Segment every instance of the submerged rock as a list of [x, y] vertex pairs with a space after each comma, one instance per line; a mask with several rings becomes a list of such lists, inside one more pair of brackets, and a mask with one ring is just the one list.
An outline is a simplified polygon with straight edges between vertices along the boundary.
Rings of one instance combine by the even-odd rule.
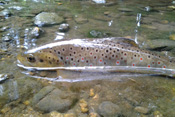
[[0, 11], [0, 17], [7, 17], [12, 14], [11, 13], [8, 9], [7, 9], [3, 9], [5, 10]]
[[89, 32], [91, 38], [92, 37], [97, 38], [108, 37], [108, 34], [95, 30], [93, 30]]
[[83, 17], [84, 16], [79, 15], [81, 16], [76, 16], [75, 18], [75, 22], [79, 24], [83, 24], [88, 22], [88, 19]]
[[175, 40], [175, 34], [173, 34], [169, 36], [169, 39], [174, 40]]
[[106, 117], [113, 117], [119, 115], [121, 111], [118, 105], [115, 104], [109, 101], [105, 101], [103, 102], [99, 105], [98, 112], [101, 116]]
[[71, 108], [71, 107], [74, 103], [76, 100], [76, 94], [75, 94], [71, 92], [64, 92], [52, 86], [48, 86], [46, 87], [45, 87], [36, 94], [33, 98], [33, 106], [38, 109], [45, 112], [49, 112], [53, 111], [64, 112]]
[[128, 8], [118, 8], [119, 11], [126, 12], [133, 12], [133, 10]]
[[35, 17], [34, 22], [35, 25], [42, 26], [48, 25], [59, 24], [64, 21], [64, 19], [56, 14], [56, 13], [47, 12], [43, 12], [39, 14]]
[[13, 78], [14, 76], [10, 74], [0, 74], [0, 83], [10, 78]]
[[67, 32], [69, 29], [69, 24], [64, 23], [59, 26], [59, 31], [62, 32]]
[[10, 75], [8, 79], [10, 80], [6, 80], [3, 84], [0, 84], [0, 108], [6, 104], [11, 102], [12, 101], [16, 101], [14, 100], [20, 99], [19, 101], [23, 102], [23, 101], [27, 99], [31, 96], [41, 88], [41, 84], [39, 84], [39, 83], [35, 81], [30, 79], [22, 78], [22, 79], [20, 78], [16, 80], [12, 79], [10, 79], [14, 77]]
[[147, 114], [149, 111], [149, 109], [144, 107], [138, 106], [134, 108], [134, 110], [140, 113]]
[[104, 0], [91, 0], [97, 4], [105, 4], [107, 2]]
[[11, 36], [6, 36], [2, 37], [2, 39], [4, 42], [8, 42], [12, 40], [10, 37]]

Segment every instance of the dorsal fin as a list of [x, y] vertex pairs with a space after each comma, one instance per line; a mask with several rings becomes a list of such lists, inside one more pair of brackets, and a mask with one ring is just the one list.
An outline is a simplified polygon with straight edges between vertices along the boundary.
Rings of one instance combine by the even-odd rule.
[[114, 43], [123, 45], [135, 47], [139, 47], [138, 44], [135, 43], [134, 39], [127, 38], [121, 37], [113, 37], [108, 39], [110, 40]]

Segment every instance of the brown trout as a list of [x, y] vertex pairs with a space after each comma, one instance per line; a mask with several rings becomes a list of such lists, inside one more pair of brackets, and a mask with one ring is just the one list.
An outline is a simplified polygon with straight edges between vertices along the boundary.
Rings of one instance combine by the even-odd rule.
[[18, 66], [27, 69], [42, 70], [47, 71], [56, 70], [59, 76], [61, 74], [61, 70], [79, 71], [80, 72], [84, 71], [93, 72], [105, 71], [110, 72], [127, 72], [131, 73], [152, 74], [161, 75], [175, 77], [175, 61], [170, 60], [167, 56], [161, 56], [152, 52], [139, 48], [135, 42], [131, 39], [119, 37], [114, 37], [112, 38], [90, 39], [76, 39], [68, 40], [47, 44], [43, 46], [29, 50], [24, 53], [17, 56], [19, 62]]

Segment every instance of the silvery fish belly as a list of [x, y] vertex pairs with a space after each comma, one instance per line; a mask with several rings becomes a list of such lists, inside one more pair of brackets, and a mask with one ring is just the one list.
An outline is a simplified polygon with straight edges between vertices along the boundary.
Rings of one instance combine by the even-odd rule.
[[32, 49], [22, 54], [18, 55], [18, 62], [19, 62], [18, 66], [32, 71], [45, 71], [44, 76], [48, 74], [52, 74], [53, 71], [57, 71], [55, 77], [63, 76], [64, 77], [71, 71], [69, 77], [73, 76], [73, 74], [79, 74], [83, 72], [93, 73], [102, 72], [110, 72], [112, 73], [117, 72], [119, 73], [124, 72], [129, 73], [150, 74], [161, 75], [173, 77], [175, 76], [175, 61], [170, 60], [168, 57], [162, 56], [159, 55], [146, 50], [140, 49], [135, 42], [131, 39], [118, 37], [110, 38], [88, 39], [74, 39], [62, 41], [57, 42], [44, 45], [37, 48]]

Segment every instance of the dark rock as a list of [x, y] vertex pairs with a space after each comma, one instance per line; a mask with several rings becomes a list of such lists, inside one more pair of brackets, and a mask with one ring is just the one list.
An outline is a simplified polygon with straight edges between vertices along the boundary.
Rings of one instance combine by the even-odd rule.
[[115, 117], [121, 113], [121, 111], [118, 105], [115, 104], [109, 101], [105, 101], [103, 102], [99, 105], [98, 112], [101, 116], [106, 117]]
[[63, 22], [65, 20], [63, 18], [59, 16], [55, 13], [47, 12], [43, 12], [39, 14], [35, 17], [34, 22], [35, 25], [42, 26], [48, 25], [59, 24]]
[[62, 32], [67, 32], [69, 29], [69, 24], [64, 24], [66, 23], [62, 24], [59, 26], [59, 31]]
[[76, 100], [76, 95], [74, 93], [70, 92], [64, 92], [56, 88], [51, 86], [48, 86], [44, 88], [38, 93], [33, 97], [33, 106], [38, 109], [42, 111], [47, 112], [55, 111], [64, 112], [71, 108], [72, 104], [73, 105]]

